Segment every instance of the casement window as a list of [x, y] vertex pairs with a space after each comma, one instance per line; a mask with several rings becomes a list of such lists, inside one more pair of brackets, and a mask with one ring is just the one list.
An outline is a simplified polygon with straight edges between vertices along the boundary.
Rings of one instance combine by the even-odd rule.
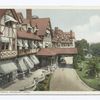
[[1, 46], [1, 50], [8, 50], [9, 48], [9, 43], [2, 43]]
[[1, 36], [0, 39], [1, 50], [8, 50], [9, 48], [9, 38], [7, 37]]
[[12, 39], [12, 50], [15, 50], [15, 39]]
[[13, 25], [11, 21], [7, 22], [5, 24], [6, 27], [12, 27]]
[[13, 25], [13, 22], [16, 23], [18, 22], [12, 17], [8, 15], [5, 15], [5, 26], [10, 27], [14, 26]]

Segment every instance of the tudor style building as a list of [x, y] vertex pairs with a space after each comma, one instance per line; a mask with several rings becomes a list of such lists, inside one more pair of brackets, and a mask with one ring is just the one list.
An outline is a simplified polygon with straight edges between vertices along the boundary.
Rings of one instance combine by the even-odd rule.
[[69, 32], [64, 32], [60, 29], [58, 27], [54, 27], [56, 28], [53, 30], [53, 36], [52, 43], [53, 47], [60, 48], [58, 47], [63, 48], [75, 48], [75, 34], [72, 30]]
[[75, 33], [71, 31], [69, 32], [64, 32], [60, 29], [59, 29], [56, 27], [53, 31], [51, 25], [50, 18], [40, 18], [37, 16], [32, 16], [32, 11], [31, 9], [27, 9], [26, 12], [26, 18], [23, 17], [22, 13], [15, 13], [17, 12], [13, 9], [0, 9], [0, 84], [1, 86], [6, 84], [10, 83], [17, 78], [23, 78], [28, 75], [30, 75], [30, 72], [32, 72], [34, 68], [41, 68], [46, 67], [52, 70], [52, 66], [54, 70], [57, 66], [59, 62], [62, 57], [66, 59], [67, 63], [69, 63], [69, 60], [71, 65], [73, 62], [73, 55], [77, 54], [77, 50], [75, 47]]
[[18, 53], [17, 57], [17, 61], [16, 63], [18, 67], [18, 74], [19, 78], [21, 77], [23, 78], [24, 76], [29, 74], [32, 69], [33, 69], [35, 65], [39, 64], [39, 61], [35, 55], [35, 53], [37, 53], [40, 48], [40, 46], [41, 38], [34, 34], [33, 28], [32, 27], [30, 23], [31, 20], [29, 19], [24, 19], [21, 13], [17, 13], [18, 17], [21, 22], [21, 24], [19, 26], [17, 33], [17, 51]]
[[[53, 60], [56, 64], [56, 65], [57, 67], [59, 63], [62, 59], [66, 61], [67, 64], [73, 64], [73, 55], [77, 54], [77, 49], [75, 47], [75, 33], [71, 31], [69, 32], [64, 32], [60, 29], [57, 27], [55, 27], [55, 30], [52, 30], [52, 35], [51, 33], [52, 37], [52, 48], [46, 48], [39, 50], [41, 51], [36, 54], [39, 56], [44, 56], [45, 60], [45, 62], [43, 58], [42, 64], [44, 61], [48, 66], [48, 62], [47, 64], [48, 61], [51, 65], [52, 67], [52, 64]], [[48, 60], [49, 58], [49, 62]]]
[[17, 67], [14, 62], [14, 58], [16, 58], [17, 54], [17, 26], [19, 22], [16, 12], [14, 9], [0, 9], [0, 85], [4, 85], [9, 83], [13, 81], [16, 78], [17, 74]]

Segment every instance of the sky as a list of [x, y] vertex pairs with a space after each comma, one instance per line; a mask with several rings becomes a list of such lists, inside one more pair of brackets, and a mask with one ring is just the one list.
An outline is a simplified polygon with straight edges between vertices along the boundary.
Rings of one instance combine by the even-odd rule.
[[[90, 43], [93, 43], [100, 42], [100, 9], [94, 9], [90, 10], [84, 9], [32, 9], [32, 13], [33, 15], [37, 15], [40, 18], [46, 17], [50, 17], [52, 28], [56, 27], [56, 26], [63, 30], [63, 31], [67, 31], [65, 32], [72, 30], [74, 31], [76, 36], [76, 40], [85, 39]], [[24, 9], [16, 9], [16, 11], [18, 11], [19, 13], [19, 11], [23, 13], [24, 17], [26, 17], [26, 10]]]

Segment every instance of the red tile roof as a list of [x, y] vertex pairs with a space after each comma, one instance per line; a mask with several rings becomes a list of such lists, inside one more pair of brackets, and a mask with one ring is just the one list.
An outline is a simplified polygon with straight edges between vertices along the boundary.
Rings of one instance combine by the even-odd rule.
[[19, 18], [20, 23], [22, 23], [24, 18], [22, 13], [21, 12], [17, 12], [18, 20]]
[[56, 52], [56, 54], [77, 54], [77, 48], [54, 48], [54, 52]]
[[54, 30], [53, 33], [53, 41], [51, 42], [55, 42], [56, 41], [62, 43], [60, 42], [64, 43], [68, 43], [73, 39], [75, 38], [75, 33], [71, 31], [69, 32], [64, 32], [60, 29], [58, 28]]
[[6, 10], [6, 9], [0, 9], [0, 18], [3, 18], [1, 17], [5, 14]]
[[30, 20], [28, 19], [23, 19], [23, 23], [21, 24], [30, 24]]
[[51, 48], [43, 48], [35, 55], [44, 56], [53, 56], [57, 54], [51, 50], [53, 49]]
[[51, 56], [63, 54], [68, 54], [69, 55], [73, 54], [77, 54], [77, 48], [42, 48], [37, 54], [37, 55], [42, 56]]
[[50, 22], [50, 18], [40, 18], [36, 19], [32, 19], [31, 22], [32, 27], [37, 26], [37, 28], [40, 30], [37, 31], [37, 35], [44, 35], [48, 26], [49, 22]]
[[18, 31], [17, 33], [17, 37], [20, 38], [27, 39], [40, 40], [42, 39], [36, 35], [35, 35], [31, 33], [29, 33], [25, 31]]

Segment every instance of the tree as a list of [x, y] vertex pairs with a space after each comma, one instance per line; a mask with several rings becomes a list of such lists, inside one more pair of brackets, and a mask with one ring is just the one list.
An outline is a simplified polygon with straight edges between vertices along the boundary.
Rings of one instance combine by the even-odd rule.
[[90, 58], [87, 69], [88, 71], [88, 76], [91, 77], [99, 77], [100, 67], [98, 64], [99, 64], [98, 61], [99, 60], [95, 57], [91, 59]]
[[76, 45], [77, 50], [78, 48], [78, 55], [82, 61], [83, 60], [85, 59], [85, 55], [88, 53], [89, 49], [89, 42], [88, 44], [87, 40], [83, 39], [81, 40], [76, 41], [75, 45]]
[[90, 47], [91, 52], [93, 56], [100, 56], [100, 43], [93, 43], [95, 44], [91, 44]]

